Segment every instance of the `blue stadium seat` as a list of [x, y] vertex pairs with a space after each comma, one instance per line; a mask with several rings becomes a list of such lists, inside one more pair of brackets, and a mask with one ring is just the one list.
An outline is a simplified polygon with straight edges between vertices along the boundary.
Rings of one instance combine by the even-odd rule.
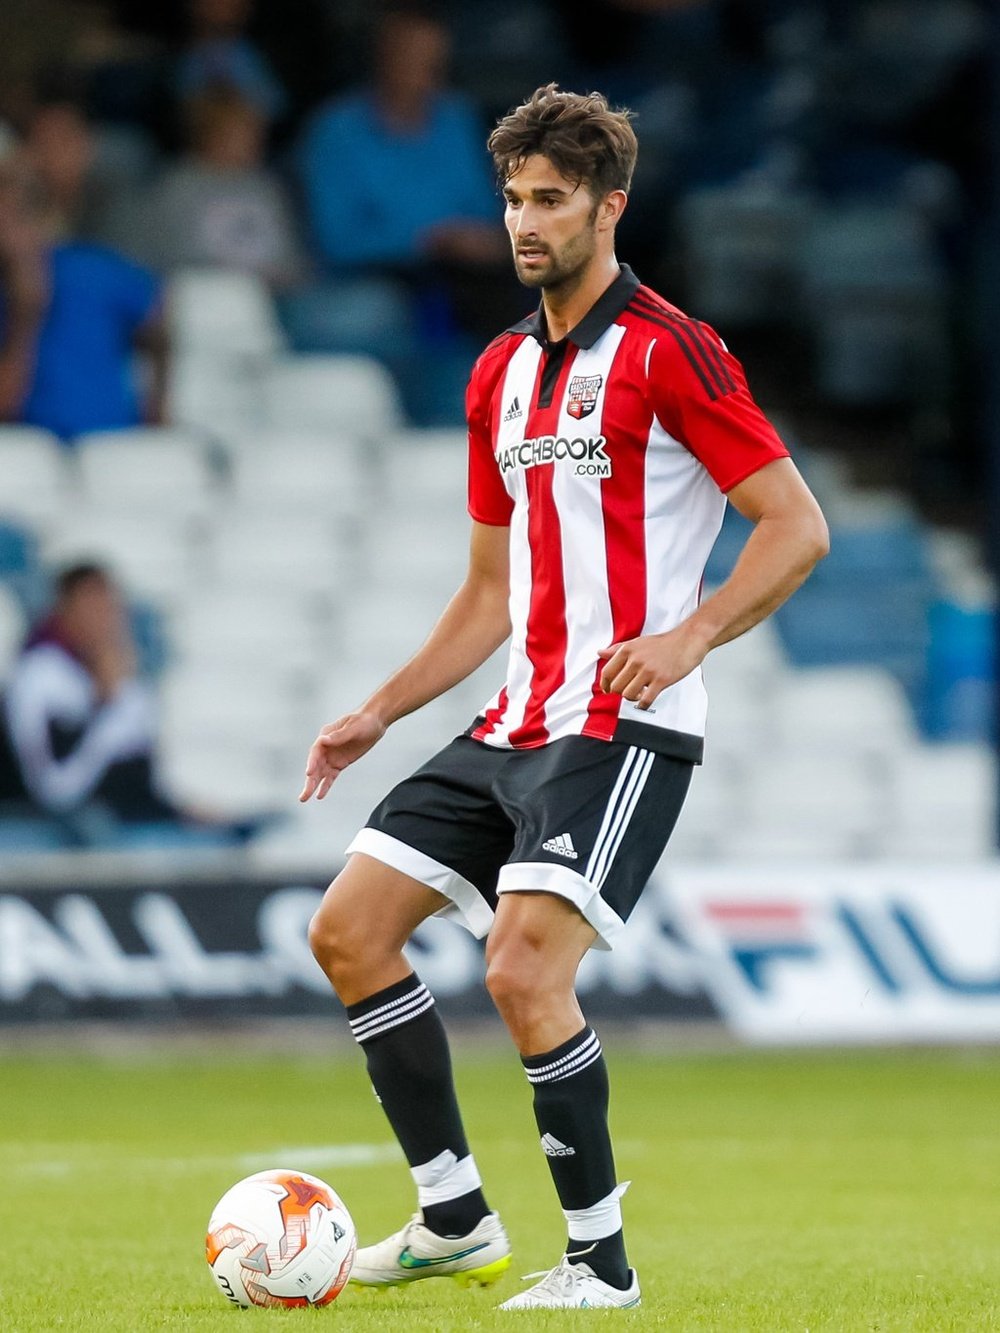
[[43, 818], [17, 815], [7, 816], [0, 814], [0, 853], [9, 855], [43, 853], [64, 850], [72, 844], [66, 834], [58, 825]]
[[918, 703], [924, 690], [928, 641], [927, 604], [921, 597], [887, 595], [886, 586], [877, 583], [831, 586], [809, 581], [775, 615], [784, 646], [796, 666], [873, 665], [889, 670], [903, 685], [913, 703]]
[[930, 594], [931, 578], [925, 541], [919, 525], [914, 522], [894, 522], [857, 526], [837, 526], [832, 529], [830, 553], [814, 572], [813, 581], [828, 586], [870, 582], [884, 585], [888, 582], [905, 583], [915, 590]]
[[0, 578], [7, 580], [11, 575], [18, 576], [23, 575], [33, 569], [36, 563], [35, 539], [28, 530], [20, 525], [7, 520], [0, 519]]

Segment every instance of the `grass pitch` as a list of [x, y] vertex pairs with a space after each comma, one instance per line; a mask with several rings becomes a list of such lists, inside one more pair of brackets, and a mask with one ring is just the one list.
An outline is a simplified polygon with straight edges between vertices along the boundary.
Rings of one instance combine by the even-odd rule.
[[705, 1054], [658, 1058], [619, 1047], [610, 1054], [620, 1177], [634, 1181], [624, 1205], [631, 1257], [639, 1270], [645, 1301], [637, 1312], [496, 1315], [494, 1305], [521, 1287], [518, 1275], [556, 1263], [564, 1232], [532, 1121], [529, 1092], [512, 1051], [459, 1049], [456, 1065], [467, 1122], [492, 1204], [501, 1210], [516, 1249], [512, 1271], [492, 1291], [462, 1291], [445, 1278], [380, 1295], [350, 1290], [324, 1311], [242, 1311], [228, 1307], [210, 1280], [201, 1251], [205, 1224], [214, 1202], [237, 1178], [268, 1165], [312, 1169], [342, 1193], [366, 1243], [403, 1224], [413, 1207], [409, 1184], [356, 1056], [274, 1059], [270, 1055], [104, 1061], [11, 1058], [0, 1062], [0, 1239], [0, 1328], [6, 1333], [61, 1329], [111, 1333], [170, 1328], [238, 1333], [264, 1329], [429, 1330], [579, 1328], [584, 1322], [725, 1333], [836, 1330], [910, 1333], [1000, 1329], [1000, 1054], [987, 1052]]

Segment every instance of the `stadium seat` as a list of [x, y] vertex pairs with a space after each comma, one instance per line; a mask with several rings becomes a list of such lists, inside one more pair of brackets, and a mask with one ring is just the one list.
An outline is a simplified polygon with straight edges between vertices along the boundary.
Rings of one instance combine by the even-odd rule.
[[844, 754], [797, 754], [765, 753], [755, 756], [741, 791], [742, 826], [753, 833], [754, 844], [764, 849], [770, 839], [788, 855], [790, 848], [801, 843], [804, 852], [815, 837], [817, 849], [831, 836], [843, 855], [872, 856], [877, 852], [891, 797], [886, 777], [881, 779], [864, 759]]
[[54, 822], [41, 818], [14, 816], [0, 812], [0, 854], [10, 856], [57, 852], [62, 851], [71, 845], [67, 834]]
[[48, 530], [57, 524], [70, 493], [71, 481], [67, 452], [54, 435], [36, 427], [0, 425], [0, 518], [22, 522], [40, 531]]
[[832, 525], [830, 553], [816, 568], [810, 580], [812, 584], [845, 589], [849, 586], [876, 585], [888, 597], [898, 594], [926, 600], [932, 593], [927, 547], [923, 532], [915, 520]]
[[913, 716], [905, 691], [891, 674], [875, 668], [833, 667], [805, 669], [789, 674], [783, 682], [774, 715], [775, 737], [785, 751], [813, 755], [854, 754], [883, 758], [894, 755], [915, 743], [916, 733]]
[[168, 283], [167, 316], [172, 342], [180, 354], [200, 354], [215, 357], [228, 355], [261, 361], [276, 355], [283, 349], [284, 341], [268, 288], [262, 280], [252, 275], [227, 269], [195, 268], [175, 273]]
[[815, 222], [806, 245], [802, 247], [804, 290], [818, 345], [818, 384], [828, 399], [844, 405], [873, 406], [904, 401], [940, 401], [949, 379], [944, 299], [944, 279], [926, 223], [916, 211], [893, 204], [833, 206]]
[[7, 586], [0, 583], [0, 679], [6, 676], [7, 672], [17, 655], [25, 634], [26, 620], [20, 601]]
[[404, 511], [409, 510], [425, 514], [429, 511], [450, 511], [462, 517], [466, 525], [467, 468], [467, 431], [463, 430], [412, 430], [401, 432], [386, 441], [384, 475], [386, 492], [391, 504]]
[[330, 628], [316, 618], [308, 597], [283, 588], [269, 592], [253, 587], [213, 586], [194, 588], [172, 618], [170, 636], [173, 660], [187, 669], [214, 672], [228, 670], [238, 674], [252, 661], [255, 672], [288, 682], [288, 688], [299, 688], [323, 669]]
[[371, 580], [377, 586], [409, 590], [425, 602], [436, 599], [442, 608], [461, 583], [467, 569], [470, 529], [470, 521], [463, 508], [449, 506], [442, 512], [434, 515], [434, 541], [428, 541], [426, 521], [419, 512], [388, 509], [370, 515], [364, 528], [364, 543]]
[[151, 427], [120, 431], [88, 433], [77, 440], [77, 460], [84, 494], [92, 506], [108, 511], [157, 516], [168, 514], [180, 519], [205, 520], [215, 509], [218, 485], [204, 441], [189, 432], [167, 427]]
[[906, 686], [915, 685], [922, 679], [928, 638], [926, 606], [919, 598], [888, 597], [886, 588], [868, 583], [829, 587], [819, 580], [805, 584], [776, 614], [783, 642], [792, 661], [801, 666], [863, 664], [880, 665], [892, 671]]
[[257, 741], [280, 749], [307, 735], [315, 717], [309, 700], [302, 691], [294, 692], [276, 662], [269, 669], [239, 672], [225, 669], [208, 670], [202, 663], [195, 666], [181, 663], [169, 669], [160, 682], [163, 735], [185, 736], [194, 741], [207, 742], [211, 736], [235, 741], [249, 730]]
[[940, 863], [955, 859], [979, 859], [995, 855], [997, 843], [997, 761], [986, 744], [939, 744], [914, 746], [899, 757], [893, 774], [894, 799], [885, 841], [885, 853], [906, 860]]
[[42, 553], [49, 566], [93, 560], [107, 564], [119, 579], [130, 597], [148, 600], [156, 607], [169, 608], [182, 603], [188, 591], [204, 573], [204, 554], [198, 538], [192, 535], [187, 520], [168, 511], [162, 514], [134, 512], [89, 506], [72, 511], [59, 530], [43, 542]]
[[679, 819], [668, 845], [666, 855], [667, 859], [715, 859], [725, 856], [732, 837], [741, 826], [745, 815], [740, 796], [742, 783], [745, 779], [744, 769], [722, 759], [713, 746], [706, 764], [696, 769]]
[[234, 355], [198, 351], [176, 353], [171, 358], [167, 396], [169, 419], [177, 427], [211, 439], [226, 448], [239, 449], [246, 435], [259, 425], [263, 411], [259, 373], [256, 364]]
[[794, 296], [796, 276], [795, 259], [811, 219], [811, 203], [806, 197], [774, 188], [751, 178], [749, 182], [693, 191], [682, 200], [678, 212], [679, 237], [687, 256], [692, 306], [704, 318], [730, 328], [752, 323], [787, 321]]
[[389, 372], [378, 361], [360, 356], [318, 355], [283, 356], [273, 363], [263, 379], [264, 411], [267, 424], [273, 427], [345, 433], [377, 441], [398, 430], [401, 424], [401, 410], [395, 385]]
[[33, 536], [21, 523], [0, 520], [0, 579], [9, 582], [28, 573], [36, 561], [36, 544]]
[[342, 643], [339, 656], [338, 675], [354, 666], [360, 667], [359, 686], [363, 688], [364, 680], [369, 680], [369, 691], [378, 683], [376, 677], [383, 677], [408, 658], [420, 646], [444, 608], [445, 598], [413, 601], [393, 596], [386, 597], [375, 590], [363, 601], [354, 601], [344, 610]]
[[301, 784], [305, 752], [300, 755], [295, 773], [277, 759], [271, 747], [246, 734], [229, 741], [216, 737], [204, 742], [186, 734], [176, 740], [166, 732], [162, 744], [161, 766], [164, 784], [172, 799], [185, 806], [212, 811], [216, 816], [233, 819], [247, 818], [282, 809], [292, 810]]
[[211, 539], [211, 568], [219, 586], [245, 592], [256, 591], [308, 599], [318, 615], [317, 600], [329, 610], [343, 598], [346, 577], [353, 571], [353, 556], [344, 533], [332, 516], [321, 514], [305, 515], [286, 510], [260, 511], [232, 510], [221, 516]]
[[359, 518], [368, 510], [372, 494], [372, 469], [367, 464], [363, 447], [354, 437], [329, 432], [272, 430], [251, 432], [231, 454], [233, 504], [259, 509], [287, 507], [301, 513], [316, 512], [334, 518]]

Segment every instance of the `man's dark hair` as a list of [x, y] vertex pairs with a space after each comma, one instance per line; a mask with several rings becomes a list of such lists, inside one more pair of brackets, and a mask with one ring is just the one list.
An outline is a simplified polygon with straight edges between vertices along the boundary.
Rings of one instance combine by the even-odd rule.
[[577, 94], [560, 90], [554, 82], [537, 89], [530, 98], [500, 120], [487, 142], [502, 187], [530, 155], [544, 155], [566, 179], [585, 184], [596, 199], [614, 190], [629, 190], [637, 153], [637, 143], [628, 109], [612, 109], [600, 93]]
[[91, 581], [97, 581], [107, 584], [112, 582], [111, 574], [106, 567], [95, 561], [86, 561], [77, 563], [64, 568], [57, 573], [54, 581], [56, 595], [61, 600], [71, 595], [82, 585]]

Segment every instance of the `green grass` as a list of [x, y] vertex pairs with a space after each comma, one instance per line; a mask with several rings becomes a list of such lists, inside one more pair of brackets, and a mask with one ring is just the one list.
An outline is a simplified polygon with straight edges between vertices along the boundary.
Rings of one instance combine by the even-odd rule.
[[551, 1265], [559, 1255], [564, 1232], [532, 1121], [529, 1092], [515, 1058], [500, 1048], [460, 1052], [456, 1062], [467, 1122], [491, 1201], [501, 1210], [515, 1245], [515, 1267], [494, 1290], [464, 1292], [443, 1278], [379, 1296], [350, 1290], [327, 1310], [278, 1312], [231, 1310], [211, 1283], [202, 1255], [204, 1226], [214, 1201], [262, 1155], [261, 1163], [313, 1169], [342, 1192], [366, 1242], [402, 1225], [413, 1205], [402, 1162], [332, 1167], [310, 1157], [309, 1144], [387, 1144], [390, 1137], [356, 1058], [250, 1058], [108, 1061], [10, 1059], [0, 1062], [0, 1328], [5, 1333], [66, 1329], [110, 1333], [169, 1328], [245, 1333], [266, 1327], [427, 1330], [579, 1327], [581, 1320], [725, 1333], [834, 1330], [929, 1331], [1000, 1329], [1000, 1056], [994, 1053], [718, 1054], [662, 1058], [618, 1052], [611, 1059], [620, 1176], [634, 1182], [624, 1204], [630, 1251], [642, 1279], [644, 1307], [632, 1313], [496, 1315], [494, 1305], [520, 1287], [519, 1274]]

